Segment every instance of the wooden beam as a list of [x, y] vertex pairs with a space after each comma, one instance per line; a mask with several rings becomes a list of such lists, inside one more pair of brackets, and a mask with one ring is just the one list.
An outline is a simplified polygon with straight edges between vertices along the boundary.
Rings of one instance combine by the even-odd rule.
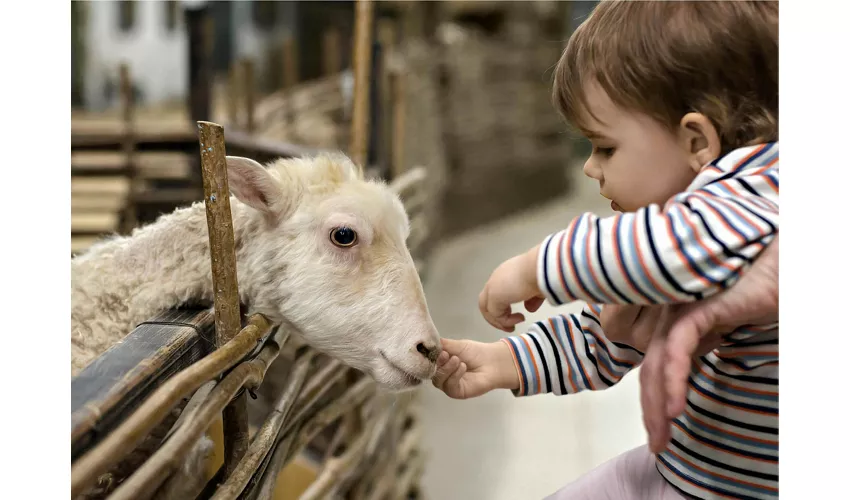
[[373, 0], [357, 0], [356, 4], [353, 60], [354, 64], [354, 96], [351, 139], [350, 146], [350, 155], [353, 161], [365, 169], [366, 167], [369, 129], [368, 125], [370, 104], [370, 74], [372, 66], [372, 48], [374, 8]]
[[[207, 222], [208, 227], [214, 296], [216, 332], [216, 347], [220, 348], [226, 344], [240, 331], [241, 317], [237, 281], [235, 243], [230, 204], [230, 192], [228, 184], [224, 134], [223, 127], [215, 123], [198, 121], [199, 139]], [[225, 457], [225, 478], [235, 468], [248, 446], [247, 396], [243, 393], [223, 410]]]

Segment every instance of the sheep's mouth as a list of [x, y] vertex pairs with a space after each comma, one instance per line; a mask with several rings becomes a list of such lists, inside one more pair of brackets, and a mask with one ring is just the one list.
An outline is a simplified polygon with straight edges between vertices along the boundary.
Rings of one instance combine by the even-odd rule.
[[384, 352], [379, 350], [381, 357], [386, 361], [389, 366], [402, 375], [406, 386], [415, 386], [420, 384], [424, 380], [414, 375], [398, 366], [389, 359]]

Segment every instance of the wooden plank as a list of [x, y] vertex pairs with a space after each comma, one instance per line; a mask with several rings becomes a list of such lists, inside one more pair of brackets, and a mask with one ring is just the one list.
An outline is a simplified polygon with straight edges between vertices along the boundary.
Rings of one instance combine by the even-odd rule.
[[[137, 171], [138, 177], [145, 179], [181, 179], [188, 178], [190, 171], [190, 162], [187, 155], [176, 152], [143, 152], [134, 155], [134, 160]], [[124, 152], [106, 151], [72, 151], [71, 167], [73, 176], [105, 174], [124, 175], [129, 169], [130, 165]]]
[[119, 217], [117, 213], [113, 212], [86, 212], [80, 213], [78, 212], [71, 215], [71, 229], [72, 233], [80, 232], [83, 233], [103, 233], [115, 231], [118, 227]]
[[101, 236], [97, 236], [87, 235], [83, 236], [79, 235], [71, 235], [71, 251], [72, 255], [83, 252], [89, 248], [101, 238]]
[[71, 381], [72, 461], [92, 447], [136, 409], [150, 393], [179, 371], [200, 359], [212, 348], [214, 317], [208, 309], [198, 307], [166, 311], [134, 329], [127, 337], [97, 358]]
[[129, 182], [125, 177], [117, 176], [104, 176], [98, 177], [71, 178], [71, 188], [72, 194], [106, 194], [118, 196], [126, 196], [129, 192]]
[[110, 211], [119, 212], [123, 207], [127, 200], [125, 196], [108, 194], [82, 194], [72, 193], [71, 200], [71, 209], [72, 213], [78, 212], [95, 211], [101, 212], [104, 211]]

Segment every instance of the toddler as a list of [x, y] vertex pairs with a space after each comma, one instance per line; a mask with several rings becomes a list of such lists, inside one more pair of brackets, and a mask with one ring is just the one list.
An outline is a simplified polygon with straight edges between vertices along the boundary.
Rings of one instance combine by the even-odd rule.
[[[558, 109], [594, 146], [583, 172], [599, 183], [600, 194], [611, 201], [615, 216], [581, 215], [529, 251], [507, 261], [495, 270], [481, 293], [479, 304], [485, 318], [492, 326], [510, 332], [525, 318], [510, 306], [521, 302], [532, 312], [546, 300], [556, 306], [580, 299], [590, 304], [578, 315], [560, 315], [536, 323], [528, 332], [489, 343], [445, 339], [434, 384], [453, 398], [472, 398], [501, 387], [521, 396], [549, 393], [560, 395], [609, 388], [642, 362], [644, 346], [613, 342], [606, 337], [600, 317], [603, 305], [657, 305], [697, 301], [729, 288], [777, 235], [779, 222], [778, 109], [778, 2], [633, 2], [603, 1], [573, 34], [557, 66], [553, 94]], [[740, 327], [724, 336], [722, 345], [693, 360], [685, 410], [673, 420], [669, 445], [655, 456], [645, 445], [622, 455], [556, 493], [552, 498], [577, 499], [733, 498], [758, 499], [778, 497], [778, 323]]]

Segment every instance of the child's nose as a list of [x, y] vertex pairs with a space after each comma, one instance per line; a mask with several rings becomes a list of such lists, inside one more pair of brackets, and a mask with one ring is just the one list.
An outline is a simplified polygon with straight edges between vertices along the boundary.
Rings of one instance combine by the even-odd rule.
[[585, 163], [583, 167], [583, 173], [587, 176], [597, 181], [601, 181], [601, 170], [596, 162], [590, 157]]

